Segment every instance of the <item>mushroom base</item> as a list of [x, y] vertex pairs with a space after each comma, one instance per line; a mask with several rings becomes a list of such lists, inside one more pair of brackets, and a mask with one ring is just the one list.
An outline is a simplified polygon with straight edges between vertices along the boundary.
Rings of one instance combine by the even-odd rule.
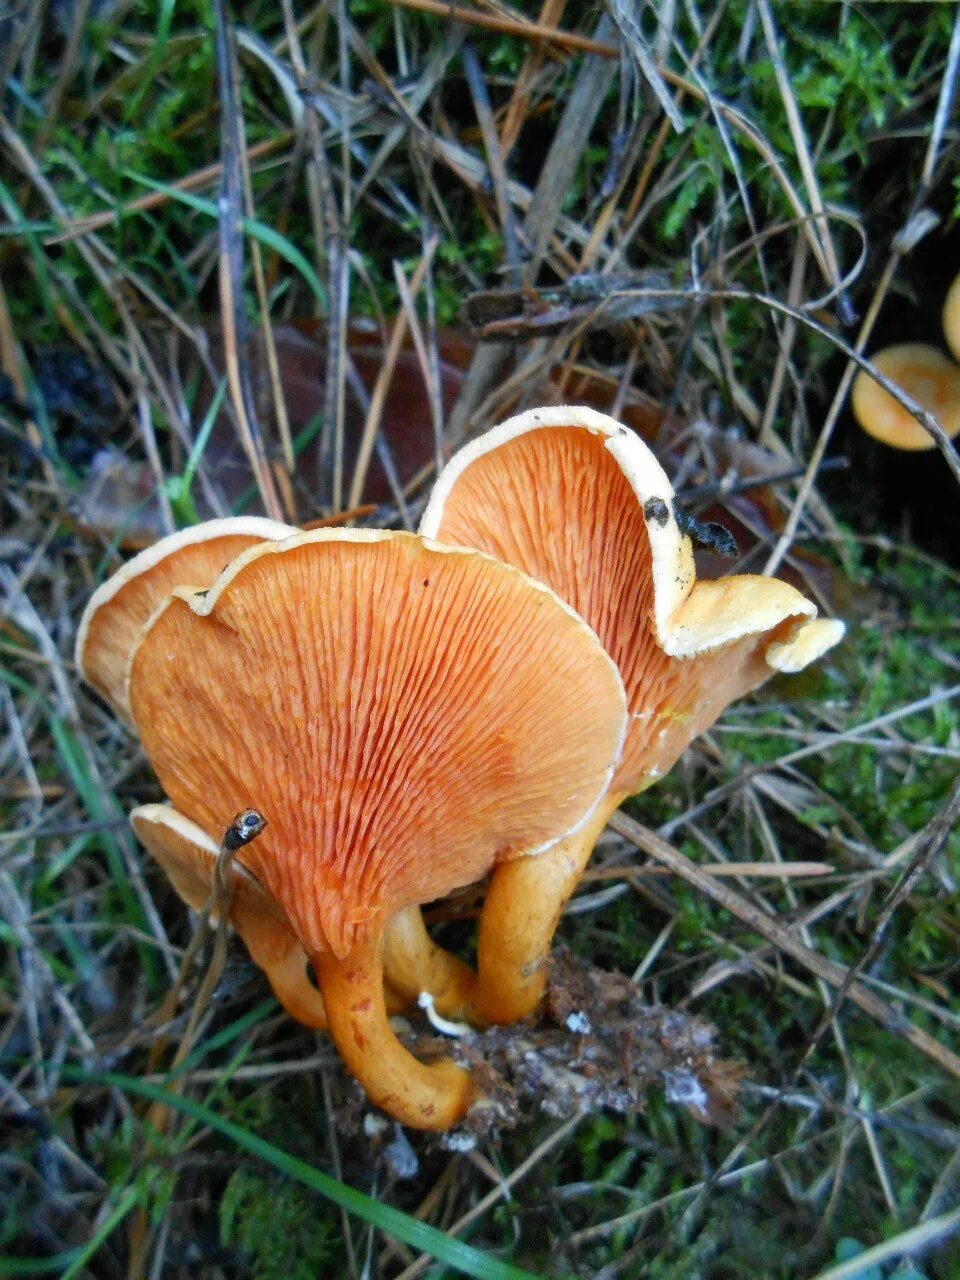
[[587, 825], [540, 855], [519, 858], [496, 867], [480, 916], [477, 975], [469, 1008], [461, 1009], [461, 1014], [477, 1025], [510, 1024], [533, 1013], [544, 996], [552, 941], [565, 905], [576, 888], [601, 832], [625, 796], [620, 794], [605, 796]]
[[358, 1081], [373, 1103], [408, 1127], [438, 1131], [449, 1129], [463, 1118], [476, 1094], [470, 1074], [446, 1059], [427, 1065], [418, 1061], [400, 1044], [388, 1022], [383, 983], [383, 939], [378, 937], [358, 946], [341, 960], [331, 953], [316, 952], [311, 958], [323, 998], [332, 1037], [350, 1074]]

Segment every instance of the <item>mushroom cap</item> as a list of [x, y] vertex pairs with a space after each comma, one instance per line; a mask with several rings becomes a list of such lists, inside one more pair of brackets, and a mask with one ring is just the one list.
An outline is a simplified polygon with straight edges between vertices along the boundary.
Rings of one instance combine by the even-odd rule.
[[[941, 351], [928, 345], [911, 343], [887, 347], [870, 358], [878, 371], [896, 384], [916, 403], [936, 416], [948, 437], [953, 438], [960, 430], [960, 368]], [[860, 370], [854, 380], [851, 396], [851, 408], [858, 423], [865, 432], [882, 443], [904, 451], [922, 451], [936, 448], [936, 440], [891, 395], [864, 370]]]
[[[594, 628], [623, 675], [630, 715], [628, 738], [610, 793], [630, 794], [667, 771], [690, 740], [710, 725], [728, 703], [774, 674], [768, 653], [773, 645], [800, 645], [789, 652], [813, 655], [817, 643], [799, 641], [817, 608], [786, 582], [750, 574], [697, 583], [691, 541], [680, 531], [673, 511], [674, 489], [651, 451], [634, 433], [606, 416], [581, 406], [536, 409], [515, 417], [469, 444], [454, 457], [440, 475], [421, 523], [421, 533], [453, 545], [472, 546], [511, 563], [550, 586]], [[818, 632], [821, 652], [842, 635], [842, 623]]]
[[549, 846], [588, 820], [611, 780], [625, 731], [625, 700], [620, 675], [585, 622], [542, 585], [479, 553], [439, 546], [410, 534], [357, 530], [320, 530], [253, 547], [236, 559], [207, 593], [176, 592], [143, 630], [128, 669], [128, 697], [145, 750], [174, 806], [206, 831], [224, 829], [235, 811], [253, 805], [269, 819], [265, 833], [244, 850], [244, 862], [283, 908], [308, 952], [346, 953], [379, 932], [391, 914], [481, 878], [497, 860]]
[[817, 618], [803, 625], [792, 639], [773, 644], [766, 650], [765, 658], [771, 669], [783, 674], [795, 674], [803, 670], [840, 642], [845, 633], [845, 626], [839, 619]]
[[[291, 1013], [308, 1026], [326, 1026], [322, 998], [307, 977], [307, 956], [283, 910], [235, 855], [230, 864], [234, 879], [228, 919], [242, 938], [254, 963], [265, 972]], [[166, 874], [180, 898], [194, 910], [201, 910], [210, 899], [219, 847], [204, 830], [167, 804], [148, 804], [132, 810], [130, 820], [137, 837]]]
[[953, 281], [946, 297], [942, 315], [942, 325], [945, 338], [950, 349], [956, 359], [960, 361], [960, 273]]
[[237, 517], [207, 521], [167, 536], [135, 556], [95, 591], [84, 610], [76, 638], [75, 663], [83, 678], [129, 723], [130, 712], [125, 693], [125, 679], [129, 657], [140, 631], [158, 605], [178, 586], [208, 587], [226, 565], [242, 551], [259, 542], [291, 536], [296, 530], [279, 522], [259, 517]]

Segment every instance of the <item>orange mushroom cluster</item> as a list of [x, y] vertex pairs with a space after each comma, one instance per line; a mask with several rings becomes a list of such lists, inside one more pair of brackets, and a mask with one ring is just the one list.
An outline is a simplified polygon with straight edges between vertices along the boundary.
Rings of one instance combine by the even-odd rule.
[[[953, 439], [960, 433], [960, 363], [960, 319], [960, 276], [956, 277], [947, 295], [942, 315], [944, 337], [954, 356], [954, 360], [936, 347], [919, 343], [905, 343], [886, 347], [871, 358], [876, 370], [905, 392], [916, 404], [936, 417], [948, 438]], [[854, 380], [851, 395], [851, 408], [858, 423], [865, 432], [888, 446], [908, 452], [927, 451], [937, 447], [933, 436], [884, 388], [865, 370], [860, 370]]]
[[[559, 917], [609, 816], [623, 798], [654, 783], [731, 701], [779, 671], [798, 671], [838, 641], [844, 629], [784, 582], [748, 575], [697, 583], [690, 540], [678, 524], [671, 485], [645, 443], [610, 418], [582, 408], [550, 408], [523, 414], [468, 445], [441, 473], [418, 535], [380, 531], [295, 531], [263, 521], [220, 521], [177, 535], [136, 558], [94, 595], [81, 624], [77, 656], [79, 671], [134, 727], [172, 805], [146, 805], [131, 816], [136, 831], [186, 902], [197, 908], [209, 899], [219, 837], [237, 811], [255, 805], [269, 825], [233, 859], [229, 918], [285, 1007], [306, 1025], [328, 1028], [348, 1068], [375, 1103], [408, 1125], [442, 1130], [458, 1122], [477, 1095], [472, 1078], [452, 1061], [420, 1063], [397, 1042], [386, 1014], [427, 990], [440, 1013], [485, 1025], [532, 1013], [543, 993], [546, 960]], [[481, 913], [477, 973], [431, 943], [419, 905], [492, 874]]]
[[[449, 1061], [422, 1065], [400, 1045], [388, 1024], [383, 975], [386, 931], [411, 908], [482, 878], [498, 860], [540, 851], [588, 822], [612, 778], [627, 728], [623, 680], [591, 629], [547, 587], [480, 552], [441, 546], [405, 532], [323, 530], [249, 544], [214, 580], [176, 586], [149, 612], [150, 569], [167, 561], [160, 548], [140, 575], [130, 565], [94, 599], [81, 628], [77, 665], [88, 678], [105, 669], [119, 675], [108, 653], [131, 619], [121, 609], [135, 580], [150, 616], [125, 644], [124, 678], [100, 685], [118, 708], [127, 710], [173, 809], [151, 806], [134, 814], [137, 829], [187, 901], [196, 906], [211, 880], [215, 839], [238, 810], [254, 805], [269, 819], [265, 833], [241, 851], [230, 917], [286, 1006], [304, 1021], [326, 1024], [347, 1066], [374, 1102], [409, 1125], [445, 1129], [461, 1118], [474, 1095], [469, 1075]], [[304, 955], [316, 973], [323, 1005], [306, 1000]], [[387, 952], [422, 943], [419, 929], [402, 927]]]

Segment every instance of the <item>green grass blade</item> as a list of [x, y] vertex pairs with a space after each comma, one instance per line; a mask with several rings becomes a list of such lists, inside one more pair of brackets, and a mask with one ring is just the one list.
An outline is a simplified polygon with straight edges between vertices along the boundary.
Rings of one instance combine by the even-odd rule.
[[184, 468], [183, 477], [189, 491], [210, 437], [214, 425], [224, 400], [227, 389], [227, 379], [224, 377], [218, 386], [212, 401], [198, 433]]
[[111, 1086], [168, 1106], [219, 1132], [239, 1147], [387, 1234], [477, 1280], [542, 1280], [534, 1275], [485, 1254], [388, 1205], [342, 1183], [197, 1102], [141, 1080], [113, 1073], [95, 1074], [77, 1069], [69, 1073], [78, 1079]]
[[80, 1249], [77, 1256], [62, 1274], [60, 1280], [71, 1280], [79, 1274], [89, 1260], [138, 1202], [139, 1193], [135, 1187], [127, 1187], [117, 1204], [88, 1242]]
[[64, 1253], [50, 1257], [37, 1259], [26, 1257], [0, 1257], [0, 1277], [12, 1277], [17, 1278], [38, 1275], [48, 1275], [59, 1273], [76, 1259], [80, 1251], [72, 1249]]
[[[244, 217], [242, 223], [244, 230], [251, 236], [275, 251], [299, 272], [321, 302], [326, 306], [326, 292], [317, 274], [304, 255], [287, 239], [273, 228], [257, 219]], [[214, 219], [219, 217], [217, 206], [214, 202], [147, 177], [132, 170], [124, 169], [123, 174], [131, 180], [147, 187]], [[122, 208], [117, 212], [120, 216], [124, 212]]]
[[168, 44], [176, 0], [162, 0], [158, 19], [155, 39], [150, 53], [144, 65], [141, 86], [128, 101], [124, 111], [124, 121], [127, 125], [138, 114], [143, 100], [163, 62]]
[[187, 1073], [195, 1069], [205, 1057], [215, 1050], [231, 1043], [272, 1014], [276, 1014], [280, 1008], [275, 998], [271, 995], [268, 999], [263, 1000], [247, 1013], [205, 1040], [194, 1049], [177, 1068], [168, 1073], [168, 1078]]
[[0, 1277], [23, 1277], [59, 1273], [60, 1280], [73, 1280], [84, 1268], [89, 1260], [135, 1206], [139, 1198], [139, 1192], [133, 1187], [128, 1186], [115, 1207], [86, 1244], [53, 1257], [35, 1259], [31, 1258], [0, 1257]]

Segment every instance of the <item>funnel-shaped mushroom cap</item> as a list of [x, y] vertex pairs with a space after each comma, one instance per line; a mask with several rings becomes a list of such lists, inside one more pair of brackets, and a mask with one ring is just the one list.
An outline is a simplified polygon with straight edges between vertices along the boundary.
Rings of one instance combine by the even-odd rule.
[[956, 359], [960, 361], [960, 274], [954, 280], [948, 292], [943, 309], [942, 322], [943, 330], [946, 341]]
[[[308, 1027], [326, 1028], [326, 1018], [322, 998], [307, 976], [307, 956], [282, 909], [235, 856], [230, 865], [234, 878], [228, 919], [241, 936], [254, 963], [264, 971], [279, 1001], [293, 1017]], [[150, 804], [134, 809], [129, 818], [140, 841], [165, 872], [180, 898], [194, 910], [201, 910], [210, 899], [214, 882], [214, 871], [219, 851], [216, 843], [204, 831], [168, 805]]]
[[669, 769], [687, 744], [714, 721], [727, 704], [773, 674], [772, 646], [789, 646], [809, 660], [840, 638], [842, 624], [807, 632], [817, 608], [786, 583], [750, 574], [697, 583], [691, 543], [676, 524], [673, 487], [649, 449], [637, 436], [608, 417], [582, 407], [535, 409], [501, 425], [464, 448], [441, 473], [422, 522], [421, 533], [450, 544], [474, 547], [513, 564], [549, 586], [589, 622], [620, 669], [627, 695], [631, 726], [610, 795], [633, 793]]
[[552, 843], [588, 819], [610, 781], [626, 725], [621, 677], [586, 624], [541, 584], [481, 554], [437, 546], [408, 533], [323, 530], [252, 548], [234, 561], [207, 593], [178, 592], [153, 616], [131, 658], [128, 687], [133, 715], [148, 756], [176, 807], [206, 831], [225, 829], [235, 811], [254, 804], [269, 820], [265, 833], [244, 851], [244, 862], [283, 908], [308, 952], [344, 955], [379, 934], [390, 915], [482, 877], [496, 860]]
[[289, 537], [296, 529], [261, 517], [238, 517], [208, 521], [165, 537], [130, 560], [94, 592], [85, 609], [77, 635], [75, 661], [82, 676], [127, 722], [131, 718], [124, 687], [130, 654], [141, 629], [158, 605], [178, 586], [208, 587], [231, 560], [255, 543]]
[[[953, 438], [960, 432], [960, 368], [940, 350], [923, 344], [902, 344], [887, 348], [871, 357], [871, 362], [879, 372], [891, 380], [922, 408], [936, 416], [948, 437]], [[862, 429], [880, 442], [904, 451], [922, 451], [936, 448], [936, 442], [929, 432], [865, 371], [861, 369], [854, 381], [851, 396], [852, 411]]]

